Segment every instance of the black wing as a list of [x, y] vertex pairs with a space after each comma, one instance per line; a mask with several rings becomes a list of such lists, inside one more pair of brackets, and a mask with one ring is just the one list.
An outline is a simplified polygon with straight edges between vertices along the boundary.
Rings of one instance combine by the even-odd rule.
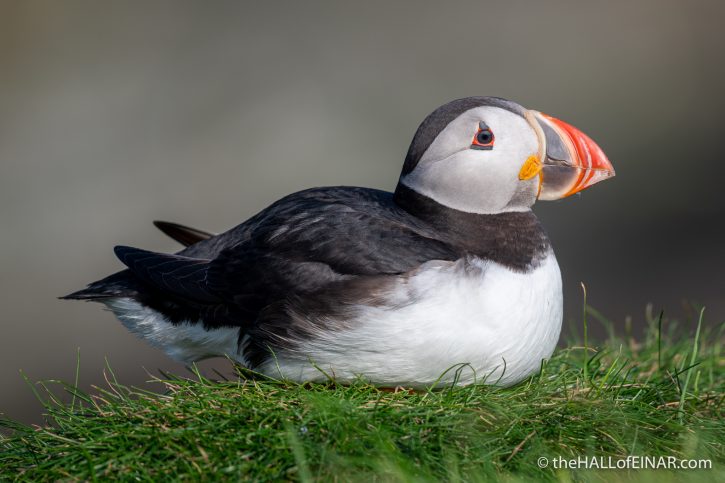
[[389, 193], [352, 188], [327, 188], [297, 193], [282, 200], [230, 232], [194, 245], [176, 255], [159, 254], [126, 247], [117, 248], [118, 257], [149, 290], [140, 291], [145, 303], [177, 319], [189, 319], [197, 315], [208, 326], [251, 324], [266, 306], [291, 297], [314, 297], [324, 293], [326, 289], [367, 277], [404, 273], [429, 260], [454, 260], [461, 255], [448, 244], [435, 238], [435, 232], [417, 221], [393, 204]]

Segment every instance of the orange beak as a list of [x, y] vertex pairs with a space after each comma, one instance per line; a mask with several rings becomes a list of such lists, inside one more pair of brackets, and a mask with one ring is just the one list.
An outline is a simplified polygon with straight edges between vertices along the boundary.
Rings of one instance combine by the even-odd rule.
[[614, 168], [600, 147], [588, 136], [568, 123], [542, 113], [530, 110], [530, 121], [539, 134], [542, 150], [544, 154], [541, 158], [541, 181], [539, 199], [546, 200], [552, 200], [564, 198], [587, 188], [600, 181], [613, 177], [615, 173]]

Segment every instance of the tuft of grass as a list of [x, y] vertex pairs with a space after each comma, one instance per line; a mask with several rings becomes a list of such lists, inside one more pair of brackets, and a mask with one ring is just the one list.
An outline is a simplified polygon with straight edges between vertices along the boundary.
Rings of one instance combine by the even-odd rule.
[[[62, 403], [55, 388], [47, 383], [36, 384], [46, 408], [47, 425], [30, 427], [3, 418], [0, 423], [11, 434], [0, 438], [0, 480], [48, 481], [53, 480], [215, 480], [464, 481], [517, 480], [572, 481], [725, 481], [725, 428], [723, 424], [723, 326], [706, 327], [701, 311], [694, 337], [672, 321], [651, 319], [641, 340], [609, 333], [607, 341], [597, 348], [593, 341], [558, 350], [537, 375], [513, 388], [474, 386], [423, 391], [382, 391], [362, 381], [350, 385], [293, 383], [262, 378], [240, 369], [237, 380], [212, 381], [196, 372], [193, 377], [166, 376], [156, 380], [163, 392], [155, 393], [121, 385], [107, 367], [108, 386], [86, 395], [73, 385], [60, 384], [60, 389], [73, 395], [70, 403]], [[599, 457], [605, 466], [629, 456], [665, 457], [711, 461], [711, 469], [689, 470], [659, 469], [621, 471], [606, 469], [555, 469], [554, 460]], [[606, 325], [608, 321], [595, 311], [589, 314]], [[547, 468], [540, 468], [539, 458], [547, 458]]]

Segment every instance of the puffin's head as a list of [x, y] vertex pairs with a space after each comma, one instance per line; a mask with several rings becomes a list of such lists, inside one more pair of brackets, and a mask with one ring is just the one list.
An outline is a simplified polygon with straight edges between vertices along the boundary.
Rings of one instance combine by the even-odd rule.
[[614, 175], [614, 169], [600, 148], [587, 136], [569, 124], [536, 111], [526, 109], [511, 101], [493, 97], [470, 97], [453, 101], [438, 108], [426, 118], [418, 128], [407, 154], [400, 179], [401, 184], [445, 206], [465, 212], [486, 214], [528, 210], [537, 199], [550, 200], [566, 197]]

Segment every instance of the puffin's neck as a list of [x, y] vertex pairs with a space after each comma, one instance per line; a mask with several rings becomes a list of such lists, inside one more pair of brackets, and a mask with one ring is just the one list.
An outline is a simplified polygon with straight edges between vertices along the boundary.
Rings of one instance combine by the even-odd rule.
[[432, 226], [445, 240], [458, 247], [464, 252], [497, 262], [514, 269], [523, 270], [536, 266], [550, 253], [550, 245], [547, 235], [534, 213], [529, 210], [524, 212], [507, 212], [495, 214], [479, 214], [464, 212], [447, 207], [398, 182], [393, 198], [394, 202], [405, 211]]

